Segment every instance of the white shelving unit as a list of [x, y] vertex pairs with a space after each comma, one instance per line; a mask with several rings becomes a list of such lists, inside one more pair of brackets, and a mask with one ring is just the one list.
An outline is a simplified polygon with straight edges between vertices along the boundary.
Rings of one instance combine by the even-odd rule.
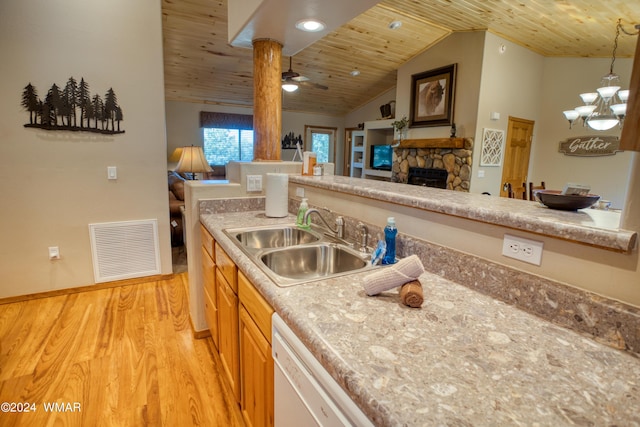
[[392, 175], [392, 171], [385, 171], [372, 169], [369, 167], [370, 163], [370, 158], [371, 146], [376, 145], [389, 145], [393, 144], [394, 133], [391, 124], [395, 119], [388, 119], [386, 120], [380, 120], [365, 122], [364, 131], [364, 144], [363, 163], [364, 167], [362, 173], [362, 178], [382, 180], [390, 180]]
[[351, 164], [350, 176], [353, 177], [362, 178], [363, 176], [365, 156], [365, 131], [358, 130], [360, 131], [352, 131]]

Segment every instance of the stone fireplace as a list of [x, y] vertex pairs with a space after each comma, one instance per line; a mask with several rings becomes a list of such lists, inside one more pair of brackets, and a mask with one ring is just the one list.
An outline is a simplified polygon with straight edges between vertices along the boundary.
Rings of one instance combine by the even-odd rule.
[[410, 168], [444, 169], [448, 172], [446, 188], [451, 190], [468, 192], [470, 187], [470, 183], [472, 168], [473, 140], [469, 138], [465, 138], [463, 148], [431, 148], [427, 147], [421, 148], [395, 148], [394, 152], [392, 170], [392, 182], [408, 183]]

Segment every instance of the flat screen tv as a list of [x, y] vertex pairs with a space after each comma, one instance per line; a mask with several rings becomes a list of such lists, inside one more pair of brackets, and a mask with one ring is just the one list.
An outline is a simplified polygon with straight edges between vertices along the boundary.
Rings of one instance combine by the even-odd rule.
[[393, 148], [389, 145], [372, 145], [371, 147], [370, 166], [372, 169], [390, 171], [392, 168]]

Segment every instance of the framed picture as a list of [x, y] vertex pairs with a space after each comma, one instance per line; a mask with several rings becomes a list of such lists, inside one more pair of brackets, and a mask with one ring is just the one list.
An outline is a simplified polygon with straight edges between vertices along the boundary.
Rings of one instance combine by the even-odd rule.
[[453, 122], [453, 112], [457, 63], [444, 67], [412, 75], [411, 92], [410, 127], [447, 126], [451, 126]]

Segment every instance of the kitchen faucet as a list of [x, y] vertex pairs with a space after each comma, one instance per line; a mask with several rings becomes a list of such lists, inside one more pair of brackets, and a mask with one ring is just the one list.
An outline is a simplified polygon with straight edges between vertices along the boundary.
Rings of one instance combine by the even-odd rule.
[[341, 215], [336, 218], [336, 226], [335, 230], [329, 225], [325, 219], [316, 208], [311, 208], [306, 211], [304, 215], [302, 223], [307, 225], [308, 219], [312, 213], [315, 213], [322, 221], [325, 225], [331, 232], [335, 233], [338, 238], [344, 238], [344, 219]]
[[367, 252], [368, 236], [368, 228], [364, 223], [360, 222], [359, 222], [356, 227], [357, 230], [361, 230], [360, 233], [361, 240], [360, 241], [360, 246], [359, 250], [362, 252]]

